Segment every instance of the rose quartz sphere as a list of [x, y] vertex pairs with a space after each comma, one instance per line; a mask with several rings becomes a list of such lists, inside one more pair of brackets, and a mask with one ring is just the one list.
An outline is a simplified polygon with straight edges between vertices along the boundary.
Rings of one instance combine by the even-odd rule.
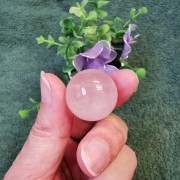
[[118, 97], [116, 85], [109, 75], [108, 75], [101, 71], [92, 69], [88, 69], [90, 70], [85, 70], [80, 72], [73, 77], [70, 81], [67, 87], [66, 94], [66, 98], [67, 104], [69, 108], [73, 114], [81, 119], [88, 121], [97, 121], [102, 119], [106, 117], [112, 112], [115, 107], [117, 100]]

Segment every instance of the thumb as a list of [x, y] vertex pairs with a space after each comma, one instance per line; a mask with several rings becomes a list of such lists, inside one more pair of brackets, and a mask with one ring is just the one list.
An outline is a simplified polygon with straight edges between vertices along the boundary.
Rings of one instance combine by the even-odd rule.
[[63, 83], [56, 76], [52, 74], [41, 72], [41, 94], [42, 98], [39, 112], [36, 119], [35, 123], [32, 128], [30, 132], [29, 136], [23, 147], [21, 151], [14, 162], [12, 166], [6, 174], [4, 180], [9, 179], [13, 180], [18, 178], [19, 180], [24, 179], [40, 179], [38, 178], [47, 179], [51, 179], [53, 178], [58, 167], [64, 154], [65, 147], [69, 138], [72, 125], [72, 115], [68, 109], [66, 105], [65, 98], [65, 87]]

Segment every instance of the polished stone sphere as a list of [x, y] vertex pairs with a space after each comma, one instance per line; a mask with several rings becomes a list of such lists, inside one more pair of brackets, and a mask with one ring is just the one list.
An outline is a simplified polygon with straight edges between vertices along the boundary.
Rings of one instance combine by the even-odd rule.
[[116, 86], [114, 82], [109, 75], [108, 75], [101, 71], [93, 69], [88, 69], [90, 70], [85, 70], [78, 73], [71, 79], [67, 87], [66, 94], [66, 101], [69, 108], [73, 114], [81, 119], [88, 121], [97, 121], [102, 119], [108, 116], [113, 110], [116, 104], [118, 95]]

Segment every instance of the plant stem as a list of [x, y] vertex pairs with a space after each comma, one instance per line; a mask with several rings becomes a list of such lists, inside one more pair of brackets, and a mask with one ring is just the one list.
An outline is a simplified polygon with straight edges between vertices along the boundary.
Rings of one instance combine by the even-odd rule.
[[35, 108], [36, 110], [39, 105], [40, 107], [40, 103], [37, 103], [35, 106], [30, 109], [29, 110], [29, 111], [33, 111]]
[[[54, 42], [54, 46], [55, 45], [59, 46], [61, 44]], [[46, 40], [44, 41], [49, 43], [51, 41]]]
[[[131, 19], [129, 20], [124, 24], [123, 28], [125, 28], [131, 21]], [[141, 14], [137, 13], [133, 18], [132, 20], [133, 20], [138, 16]]]

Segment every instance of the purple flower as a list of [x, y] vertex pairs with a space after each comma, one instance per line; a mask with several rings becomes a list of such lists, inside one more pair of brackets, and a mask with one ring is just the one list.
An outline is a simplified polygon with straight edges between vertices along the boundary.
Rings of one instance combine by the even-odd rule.
[[100, 41], [93, 47], [87, 51], [76, 56], [76, 57], [73, 62], [73, 64], [76, 70], [79, 71], [86, 69], [96, 69], [102, 71], [103, 71], [108, 74], [109, 74], [117, 70], [118, 70], [115, 66], [109, 65], [107, 64], [109, 63], [115, 59], [117, 55], [116, 51], [114, 51], [111, 47], [110, 43], [104, 40], [103, 40], [101, 41]]
[[128, 54], [131, 52], [131, 48], [130, 44], [136, 43], [136, 39], [138, 38], [139, 34], [133, 37], [131, 35], [132, 28], [133, 29], [138, 27], [134, 24], [129, 24], [129, 27], [125, 33], [123, 38], [124, 42], [124, 45], [121, 57], [121, 58], [119, 59], [124, 60], [128, 58]]

